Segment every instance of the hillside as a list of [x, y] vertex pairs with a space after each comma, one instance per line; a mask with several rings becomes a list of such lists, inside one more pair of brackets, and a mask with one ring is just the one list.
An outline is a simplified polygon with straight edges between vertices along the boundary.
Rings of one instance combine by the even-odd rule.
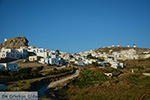
[[133, 49], [137, 51], [139, 53], [145, 52], [146, 51], [150, 51], [150, 49], [146, 48], [141, 48], [127, 47], [103, 47], [105, 48], [100, 48], [93, 50], [96, 52], [104, 52], [109, 53], [109, 50], [113, 50], [114, 52], [118, 52], [122, 50], [126, 50]]

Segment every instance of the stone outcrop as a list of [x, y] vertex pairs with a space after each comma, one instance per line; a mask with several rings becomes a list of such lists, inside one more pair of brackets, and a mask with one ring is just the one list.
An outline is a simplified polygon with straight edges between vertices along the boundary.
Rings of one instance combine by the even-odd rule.
[[14, 49], [19, 48], [21, 47], [19, 46], [28, 46], [28, 39], [27, 41], [26, 37], [22, 36], [20, 37], [18, 37], [7, 39], [6, 38], [4, 44], [3, 42], [3, 47], [10, 48], [16, 48]]

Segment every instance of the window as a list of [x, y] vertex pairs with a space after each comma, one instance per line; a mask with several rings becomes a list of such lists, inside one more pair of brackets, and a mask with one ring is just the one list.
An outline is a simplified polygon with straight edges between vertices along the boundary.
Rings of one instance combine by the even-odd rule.
[[33, 52], [36, 52], [36, 50], [33, 50]]
[[2, 54], [2, 57], [5, 57], [5, 54]]
[[33, 62], [35, 59], [36, 58], [33, 58]]

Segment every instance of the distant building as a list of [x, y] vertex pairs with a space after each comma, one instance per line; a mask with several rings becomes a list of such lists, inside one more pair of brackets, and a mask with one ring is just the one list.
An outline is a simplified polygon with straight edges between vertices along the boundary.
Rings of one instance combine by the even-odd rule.
[[4, 41], [5, 42], [9, 39], [5, 38]]
[[32, 46], [29, 47], [31, 48], [27, 47], [29, 48], [28, 51], [28, 52], [32, 52], [36, 53], [45, 52], [45, 49], [43, 48], [36, 47], [38, 48], [36, 48]]
[[120, 47], [119, 43], [117, 46], [118, 47]]
[[114, 75], [111, 73], [105, 73], [103, 74], [109, 77], [112, 77]]
[[82, 60], [78, 60], [80, 61], [76, 61], [75, 64], [77, 64], [79, 66], [83, 66], [84, 64]]
[[111, 46], [114, 47], [114, 45]]
[[26, 58], [27, 52], [27, 50], [25, 48], [21, 47], [19, 48], [21, 49], [15, 49], [5, 48], [3, 47], [0, 52], [0, 58], [11, 58], [15, 59]]
[[35, 61], [39, 60], [40, 57], [38, 56], [29, 56], [29, 61]]
[[150, 54], [145, 54], [145, 58], [150, 58]]
[[19, 69], [17, 64], [15, 63], [0, 63], [0, 70], [5, 71], [9, 70], [14, 71], [18, 71]]
[[37, 56], [45, 58], [48, 58], [49, 55], [47, 51], [49, 51], [47, 49], [36, 47], [38, 48], [36, 48], [32, 46], [28, 49], [28, 52], [34, 52], [36, 55]]
[[130, 45], [127, 45], [127, 47], [130, 47]]
[[123, 63], [115, 62], [110, 62], [111, 66], [112, 67], [116, 69], [121, 68], [123, 68]]
[[134, 43], [133, 47], [136, 48], [136, 45]]

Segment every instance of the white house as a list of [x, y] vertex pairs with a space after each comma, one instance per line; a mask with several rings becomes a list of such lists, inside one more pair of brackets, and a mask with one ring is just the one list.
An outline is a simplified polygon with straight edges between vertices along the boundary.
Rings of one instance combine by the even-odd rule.
[[68, 53], [64, 55], [63, 58], [67, 63], [70, 59], [70, 54]]
[[20, 47], [20, 48], [15, 50], [19, 51], [20, 55], [20, 58], [26, 58], [27, 57], [28, 49], [25, 47]]
[[47, 58], [49, 57], [48, 52], [37, 52], [36, 55], [40, 57]]
[[83, 66], [84, 64], [82, 60], [78, 60], [80, 61], [75, 61], [75, 65], [76, 64], [79, 66]]
[[116, 62], [111, 62], [110, 64], [112, 65], [110, 66], [117, 69], [118, 67], [118, 63]]
[[45, 49], [43, 48], [38, 48], [40, 47], [34, 48], [35, 47], [30, 47], [29, 49], [28, 47], [28, 52], [35, 52], [33, 53], [45, 52]]
[[119, 58], [120, 57], [120, 53], [118, 52], [113, 52], [113, 54], [115, 58]]
[[91, 64], [89, 61], [89, 59], [84, 59], [83, 61], [85, 65], [87, 65]]
[[29, 61], [35, 61], [39, 60], [40, 57], [38, 56], [29, 56]]
[[113, 73], [105, 73], [103, 74], [109, 77], [112, 77], [113, 75]]
[[18, 71], [19, 69], [17, 64], [15, 63], [0, 63], [0, 70], [5, 71], [9, 70], [14, 71]]
[[46, 63], [44, 58], [39, 58], [41, 59], [37, 62], [44, 64]]
[[48, 58], [49, 56], [48, 50], [43, 48], [38, 48], [40, 47], [35, 48], [31, 46], [32, 47], [28, 48], [28, 52], [33, 52], [37, 55], [36, 56], [44, 57], [42, 58]]
[[145, 54], [145, 58], [150, 58], [150, 54]]
[[44, 63], [49, 64], [63, 64], [60, 62], [62, 62], [60, 58], [60, 60], [57, 58], [41, 58], [39, 62], [39, 63], [46, 64]]
[[116, 68], [116, 69], [120, 67], [121, 68], [123, 68], [123, 63], [115, 62], [110, 62], [112, 68]]
[[40, 63], [45, 64], [43, 63], [50, 64], [63, 64], [63, 60], [62, 62], [63, 58], [62, 60], [61, 57], [60, 57], [54, 53], [52, 51], [49, 56], [45, 58], [41, 58], [39, 62]]
[[0, 58], [11, 58], [15, 59], [26, 58], [27, 52], [28, 51], [24, 48], [20, 47], [20, 49], [15, 49], [5, 48], [3, 47], [0, 52]]
[[6, 57], [10, 58], [14, 58], [15, 59], [19, 57], [19, 53], [15, 51], [17, 50], [13, 49], [8, 49], [3, 47], [0, 52], [0, 57], [3, 58], [8, 58]]

